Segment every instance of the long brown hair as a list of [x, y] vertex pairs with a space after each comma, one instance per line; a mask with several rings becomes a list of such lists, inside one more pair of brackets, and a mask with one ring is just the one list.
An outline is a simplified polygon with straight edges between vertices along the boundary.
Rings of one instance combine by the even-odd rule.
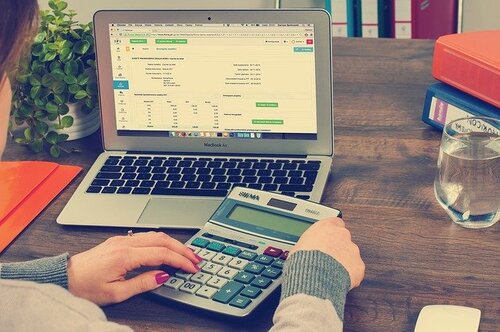
[[37, 0], [0, 0], [0, 86], [4, 75], [16, 65], [26, 45], [32, 38], [38, 26], [38, 4]]

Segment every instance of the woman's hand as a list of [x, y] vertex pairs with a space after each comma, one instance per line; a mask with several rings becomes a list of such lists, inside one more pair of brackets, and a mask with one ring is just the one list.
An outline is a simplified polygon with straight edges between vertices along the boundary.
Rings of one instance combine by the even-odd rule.
[[91, 249], [71, 257], [68, 262], [68, 287], [70, 292], [79, 297], [87, 299], [99, 305], [104, 305], [121, 302], [137, 294], [155, 289], [168, 280], [169, 275], [163, 271], [159, 270], [148, 271], [130, 279], [125, 279], [128, 272], [143, 266], [158, 266], [163, 264], [182, 269], [187, 272], [194, 273], [199, 271], [198, 263], [202, 260], [187, 247], [178, 241], [161, 232], [148, 232], [146, 233], [136, 233], [131, 236], [117, 236], [111, 238]]

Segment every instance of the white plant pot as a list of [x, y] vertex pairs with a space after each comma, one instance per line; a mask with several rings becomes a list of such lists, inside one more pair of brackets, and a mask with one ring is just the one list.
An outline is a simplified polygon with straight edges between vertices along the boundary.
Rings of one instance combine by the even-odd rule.
[[100, 120], [99, 111], [96, 109], [88, 114], [83, 114], [80, 110], [83, 103], [81, 102], [71, 104], [67, 104], [69, 111], [66, 115], [72, 116], [74, 120], [72, 126], [68, 128], [59, 129], [55, 129], [54, 125], [58, 124], [58, 120], [52, 121], [45, 121], [49, 126], [50, 130], [52, 130], [60, 134], [65, 134], [69, 135], [67, 141], [79, 139], [88, 136], [92, 134], [98, 130], [100, 126]]

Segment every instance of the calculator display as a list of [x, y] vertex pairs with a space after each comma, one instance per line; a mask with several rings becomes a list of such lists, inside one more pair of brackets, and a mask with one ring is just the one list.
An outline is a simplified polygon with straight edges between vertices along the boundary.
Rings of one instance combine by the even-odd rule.
[[268, 229], [300, 237], [305, 230], [311, 225], [311, 222], [303, 220], [269, 212], [258, 209], [251, 208], [247, 206], [236, 204], [226, 218], [252, 225], [261, 228]]

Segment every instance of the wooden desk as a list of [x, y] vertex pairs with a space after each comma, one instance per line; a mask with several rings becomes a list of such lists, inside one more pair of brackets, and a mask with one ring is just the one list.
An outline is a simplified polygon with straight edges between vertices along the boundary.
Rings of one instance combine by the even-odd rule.
[[[500, 331], [500, 262], [498, 254], [500, 240], [499, 225], [481, 230], [470, 230], [454, 225], [433, 197], [433, 181], [441, 133], [430, 128], [420, 120], [426, 86], [432, 82], [431, 69], [433, 42], [425, 41], [350, 39], [334, 39], [335, 158], [333, 170], [322, 203], [340, 208], [366, 263], [366, 277], [361, 287], [349, 293], [345, 311], [345, 331], [413, 331], [420, 308], [429, 304], [452, 304], [476, 307], [482, 311], [480, 331]], [[187, 330], [192, 331], [228, 330], [265, 330], [270, 327], [277, 302], [276, 298], [261, 307], [254, 316], [242, 322], [223, 319], [170, 303], [164, 304], [148, 295], [140, 295], [124, 303], [103, 308], [109, 319], [132, 327], [137, 331]], [[110, 236], [126, 234], [126, 229], [58, 226], [54, 221], [80, 181], [81, 175], [1, 256], [2, 262], [26, 260], [68, 251], [72, 254], [92, 247]], [[58, 162], [80, 165], [88, 169], [101, 149], [99, 135], [72, 144], [81, 148], [83, 153], [61, 157]], [[11, 142], [4, 156], [6, 160], [48, 159], [48, 154], [33, 155]], [[171, 235], [184, 242], [194, 233], [189, 231], [170, 231]]]

